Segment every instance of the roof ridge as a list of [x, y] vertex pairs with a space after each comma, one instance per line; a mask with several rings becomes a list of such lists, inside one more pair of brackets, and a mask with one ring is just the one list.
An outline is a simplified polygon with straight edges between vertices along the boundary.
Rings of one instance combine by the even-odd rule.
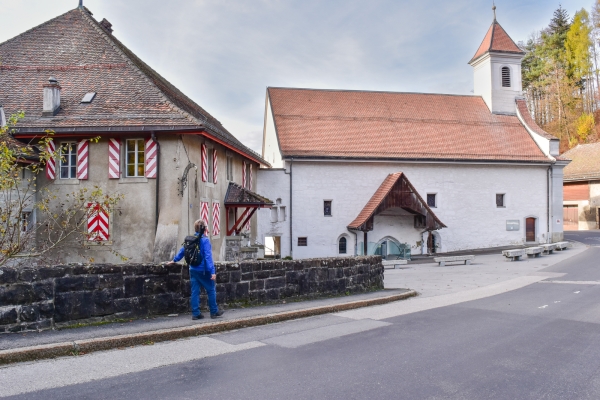
[[478, 98], [482, 98], [482, 95], [466, 94], [438, 93], [422, 92], [398, 92], [394, 91], [372, 90], [350, 89], [334, 89], [312, 88], [286, 87], [277, 87], [267, 86], [267, 90], [273, 89], [290, 90], [320, 91], [325, 92], [345, 92], [368, 93], [376, 93], [399, 94], [428, 95], [442, 96], [463, 97]]

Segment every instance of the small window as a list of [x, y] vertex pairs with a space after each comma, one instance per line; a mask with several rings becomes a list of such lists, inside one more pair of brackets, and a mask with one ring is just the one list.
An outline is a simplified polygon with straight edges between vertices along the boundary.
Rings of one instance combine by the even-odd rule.
[[433, 194], [429, 193], [431, 194], [427, 194], [427, 205], [432, 208], [436, 208], [437, 206], [437, 194]]
[[307, 246], [307, 237], [298, 237], [298, 246]]
[[502, 87], [506, 87], [510, 88], [511, 87], [511, 83], [510, 68], [506, 66], [501, 68], [502, 78]]
[[76, 179], [77, 165], [77, 146], [75, 142], [69, 142], [67, 143], [63, 143], [60, 148], [60, 179]]
[[145, 144], [143, 139], [130, 139], [126, 141], [127, 167], [127, 177], [145, 177]]
[[414, 228], [418, 229], [422, 229], [426, 227], [426, 217], [422, 215], [415, 215], [414, 218]]
[[347, 252], [347, 240], [345, 237], [341, 237], [339, 240], [339, 245], [338, 243], [339, 250], [339, 254], [346, 254]]
[[251, 165], [250, 163], [246, 163], [245, 165], [246, 171], [246, 175], [245, 188], [249, 190], [252, 190], [251, 185]]
[[27, 232], [32, 229], [32, 212], [22, 212], [21, 217], [21, 231], [23, 232]]
[[81, 101], [81, 103], [88, 103], [88, 104], [92, 102], [96, 95], [96, 92], [90, 92], [85, 94]]
[[229, 181], [233, 181], [233, 157], [229, 155], [227, 155], [226, 172], [227, 170], [227, 180]]
[[332, 201], [330, 200], [325, 200], [324, 203], [324, 216], [332, 216]]
[[505, 194], [496, 194], [496, 204], [498, 208], [502, 208], [506, 207], [505, 202]]
[[208, 169], [207, 180], [210, 184], [214, 182], [213, 169], [213, 149], [208, 147], [207, 152], [207, 163]]

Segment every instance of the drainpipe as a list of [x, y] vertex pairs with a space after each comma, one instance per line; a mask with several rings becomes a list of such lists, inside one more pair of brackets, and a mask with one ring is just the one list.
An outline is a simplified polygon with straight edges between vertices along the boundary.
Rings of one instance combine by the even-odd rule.
[[552, 166], [549, 166], [547, 173], [547, 196], [548, 194], [547, 203], [547, 228], [548, 226], [547, 233], [547, 238], [546, 243], [551, 243], [551, 219], [554, 217], [551, 215], [552, 199], [551, 185], [552, 177]]
[[154, 142], [156, 142], [157, 148], [157, 154], [156, 158], [157, 166], [156, 164], [157, 172], [155, 191], [155, 235], [157, 232], [158, 225], [159, 219], [159, 188], [160, 172], [159, 168], [160, 162], [160, 145], [156, 137], [155, 132], [151, 132], [151, 137]]
[[288, 173], [284, 171], [284, 173], [289, 175], [290, 177], [290, 190], [289, 194], [290, 200], [290, 211], [289, 213], [290, 217], [289, 221], [290, 225], [289, 224], [290, 246], [290, 255], [293, 259], [293, 203], [292, 196], [293, 190], [292, 192], [293, 184], [293, 156], [290, 160], [290, 172]]
[[367, 234], [367, 230], [363, 231], [364, 235], [364, 240], [363, 245], [364, 255], [366, 256], [368, 252], [368, 247]]

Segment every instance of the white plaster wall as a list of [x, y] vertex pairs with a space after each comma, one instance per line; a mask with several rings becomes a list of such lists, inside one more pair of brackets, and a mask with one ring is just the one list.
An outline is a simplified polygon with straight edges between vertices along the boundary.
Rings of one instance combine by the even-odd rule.
[[257, 187], [257, 193], [268, 198], [274, 202], [281, 198], [281, 206], [285, 206], [285, 221], [278, 220], [276, 223], [271, 222], [271, 209], [261, 209], [257, 211], [257, 240], [264, 245], [266, 236], [281, 236], [281, 256], [285, 257], [290, 255], [290, 238], [289, 233], [290, 213], [289, 190], [290, 177], [284, 169], [260, 169], [258, 172], [259, 177]]
[[[472, 65], [474, 68], [474, 94], [482, 97], [492, 112], [515, 114], [515, 97], [520, 96], [522, 92], [521, 69], [521, 55], [495, 54], [487, 54]], [[508, 66], [511, 70], [511, 88], [502, 87], [501, 80], [501, 67]]]
[[[417, 164], [399, 163], [301, 162], [295, 161], [293, 175], [293, 258], [332, 256], [338, 254], [334, 245], [340, 235], [347, 233], [352, 240], [355, 236], [347, 232], [346, 227], [358, 214], [389, 173], [403, 171], [422, 196], [428, 193], [438, 193], [438, 207], [433, 211], [449, 227], [440, 231], [442, 242], [441, 252], [524, 243], [525, 237], [525, 217], [537, 217], [537, 238], [541, 243], [547, 240], [547, 166]], [[507, 208], [496, 208], [495, 193], [506, 193]], [[506, 232], [506, 220], [520, 220], [520, 231]], [[323, 217], [323, 202], [326, 198], [332, 200], [332, 217]], [[297, 247], [297, 237], [308, 237], [308, 247]], [[369, 233], [369, 242], [371, 237], [385, 234], [375, 231]], [[412, 233], [407, 240], [398, 236], [400, 242], [414, 240]], [[357, 241], [362, 242], [361, 232]], [[562, 213], [562, 196], [560, 205]]]
[[267, 94], [265, 110], [265, 120], [263, 135], [263, 153], [262, 155], [265, 160], [270, 163], [273, 168], [283, 168], [283, 162], [279, 148], [275, 125], [269, 99]]
[[[376, 216], [374, 220], [374, 231], [368, 232], [367, 237], [368, 242], [372, 243], [376, 243], [386, 237], [391, 237], [397, 240], [401, 243], [406, 243], [410, 245], [413, 254], [421, 254], [422, 229], [414, 229], [414, 216]], [[359, 250], [363, 242], [362, 233], [359, 236]]]
[[491, 111], [492, 98], [491, 65], [489, 57], [485, 55], [484, 59], [473, 65], [474, 69], [474, 94], [482, 97], [485, 102]]
[[552, 233], [551, 238], [551, 242], [561, 241], [564, 239], [563, 216], [563, 181], [564, 177], [563, 170], [566, 165], [560, 165], [556, 164], [552, 166], [552, 176], [550, 188], [551, 192], [551, 218], [550, 230]]

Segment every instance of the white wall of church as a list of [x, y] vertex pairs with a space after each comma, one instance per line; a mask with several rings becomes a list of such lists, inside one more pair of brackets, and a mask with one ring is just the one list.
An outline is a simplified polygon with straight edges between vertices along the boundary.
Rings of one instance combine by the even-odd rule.
[[285, 169], [259, 169], [256, 192], [268, 198], [277, 205], [271, 209], [259, 209], [257, 212], [257, 239], [262, 245], [266, 243], [265, 237], [281, 237], [281, 257], [290, 256], [290, 237], [289, 233], [290, 215], [289, 187], [290, 179], [289, 175], [285, 173]]
[[262, 154], [264, 159], [271, 164], [273, 168], [283, 168], [283, 163], [280, 151], [272, 112], [268, 95], [266, 101], [263, 137], [263, 149]]
[[[539, 242], [547, 241], [547, 166], [442, 164], [351, 162], [320, 162], [294, 161], [293, 172], [293, 258], [337, 256], [337, 241], [340, 235], [347, 235], [349, 249], [355, 249], [354, 235], [345, 228], [353, 221], [389, 173], [403, 171], [423, 198], [428, 193], [437, 193], [439, 206], [433, 211], [448, 228], [440, 230], [442, 252], [520, 244], [525, 243], [525, 218], [536, 217], [536, 237]], [[273, 173], [261, 171], [258, 192], [271, 198], [287, 196], [284, 192], [289, 191], [289, 176], [282, 173]], [[413, 228], [376, 224], [376, 230], [368, 233], [368, 242], [376, 241], [385, 236], [395, 237], [398, 241], [412, 243], [421, 240]], [[260, 236], [268, 230], [264, 221], [269, 215], [261, 210], [259, 217]], [[505, 193], [507, 204], [505, 208], [496, 208], [496, 193]], [[323, 200], [332, 200], [332, 217], [323, 216]], [[506, 231], [506, 220], [519, 220], [520, 231]], [[306, 237], [308, 245], [298, 247], [298, 237]], [[283, 233], [282, 243], [289, 243], [289, 231]], [[362, 232], [358, 232], [358, 242], [362, 242]]]
[[[473, 64], [474, 70], [474, 94], [482, 97], [492, 112], [499, 113], [508, 113], [512, 114], [516, 113], [515, 98], [522, 94], [521, 68], [521, 55], [517, 55], [505, 54], [501, 55], [492, 53], [484, 56], [479, 60]], [[502, 67], [508, 67], [510, 70], [510, 75], [511, 87], [502, 87]]]

